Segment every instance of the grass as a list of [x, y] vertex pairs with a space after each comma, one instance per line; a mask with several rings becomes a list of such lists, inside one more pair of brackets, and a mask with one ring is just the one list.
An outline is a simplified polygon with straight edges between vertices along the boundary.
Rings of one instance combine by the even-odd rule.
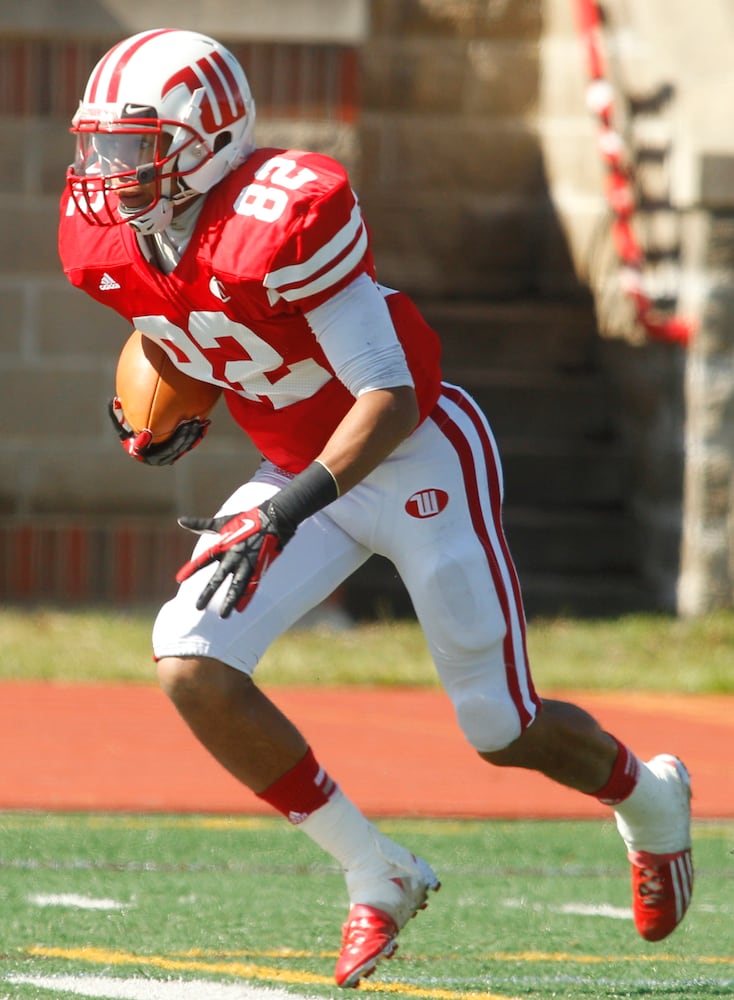
[[[694, 694], [734, 692], [734, 671], [731, 666], [734, 643], [734, 612], [721, 612], [698, 619], [685, 620], [663, 615], [632, 615], [613, 620], [534, 620], [528, 627], [528, 649], [539, 689], [674, 691]], [[150, 643], [153, 612], [117, 612], [100, 610], [16, 609], [0, 609], [0, 680], [46, 680], [80, 682], [155, 682]], [[270, 685], [298, 683], [325, 684], [436, 685], [434, 671], [418, 625], [411, 621], [360, 625], [348, 631], [293, 630], [276, 641], [259, 669], [259, 676]]]
[[[0, 907], [0, 997], [60, 1000], [77, 995], [177, 1000], [266, 1000], [274, 987], [297, 996], [337, 997], [331, 978], [346, 901], [343, 878], [331, 861], [294, 827], [270, 818], [14, 814], [0, 814]], [[365, 984], [372, 995], [420, 1000], [470, 1000], [474, 997], [592, 1000], [611, 998], [702, 1000], [732, 994], [734, 971], [731, 943], [734, 824], [699, 825], [693, 830], [699, 880], [690, 913], [677, 932], [660, 945], [645, 944], [634, 932], [629, 912], [628, 875], [623, 849], [612, 823], [544, 822], [470, 822], [404, 820], [380, 824], [384, 830], [432, 861], [445, 884], [426, 912], [402, 931], [400, 953]]]

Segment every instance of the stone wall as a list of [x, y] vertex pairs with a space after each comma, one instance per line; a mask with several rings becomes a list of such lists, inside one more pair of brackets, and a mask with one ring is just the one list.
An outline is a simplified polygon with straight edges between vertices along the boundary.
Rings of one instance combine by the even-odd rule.
[[543, 4], [527, 0], [499, 3], [376, 0], [372, 6], [371, 30], [362, 51], [363, 93], [360, 122], [361, 169], [360, 192], [374, 230], [377, 256], [384, 274], [416, 293], [452, 299], [567, 295], [578, 287], [549, 191], [538, 132]]
[[[626, 275], [611, 240], [611, 214], [602, 197], [606, 174], [596, 141], [599, 133], [583, 103], [585, 66], [574, 55], [580, 34], [569, 3], [547, 0], [544, 51], [543, 151], [553, 198], [563, 220], [576, 271], [594, 291], [600, 331], [607, 339], [607, 363], [618, 384], [622, 421], [637, 471], [630, 487], [639, 530], [641, 568], [665, 607], [692, 615], [734, 603], [732, 516], [734, 470], [732, 281], [734, 258], [734, 134], [721, 110], [734, 102], [734, 22], [728, 2], [704, 0], [692, 7], [683, 0], [649, 0], [636, 5], [617, 0], [604, 0], [601, 45], [614, 95], [614, 126], [624, 140], [637, 204], [633, 225], [646, 255], [641, 269], [642, 289], [662, 316], [673, 314], [691, 324], [694, 334], [687, 348], [648, 337], [625, 293]], [[577, 139], [572, 152], [560, 137]]]
[[[381, 279], [432, 303], [585, 303], [585, 285], [592, 287], [602, 341], [590, 352], [612, 378], [617, 400], [616, 424], [632, 460], [627, 500], [636, 520], [639, 566], [659, 604], [674, 607], [681, 572], [680, 607], [691, 612], [732, 600], [731, 340], [732, 136], [720, 113], [733, 97], [732, 23], [727, 0], [702, 0], [693, 8], [679, 0], [648, 0], [643, 6], [606, 0], [605, 42], [624, 134], [629, 139], [643, 197], [637, 224], [652, 265], [644, 275], [657, 302], [695, 317], [701, 333], [689, 351], [645, 339], [625, 298], [612, 244], [595, 123], [585, 104], [584, 57], [571, 0], [258, 0], [244, 8], [233, 0], [209, 4], [177, 3], [177, 23], [218, 34], [242, 55], [258, 97], [259, 143], [312, 147], [332, 153], [349, 166], [371, 225]], [[111, 438], [104, 407], [112, 389], [115, 358], [128, 331], [118, 318], [68, 287], [58, 268], [55, 243], [57, 201], [72, 144], [66, 126], [87, 74], [99, 54], [122, 36], [169, 19], [169, 3], [110, 0], [28, 0], [0, 9], [0, 116], [0, 202], [4, 223], [0, 237], [0, 508], [5, 519], [0, 544], [0, 590], [33, 595], [49, 551], [60, 566], [82, 559], [74, 533], [80, 524], [105, 533], [95, 552], [121, 552], [126, 530], [171, 523], [176, 512], [205, 512], [253, 466], [257, 458], [221, 412], [205, 445], [174, 469], [152, 470], [130, 464]], [[287, 92], [302, 94], [312, 66], [330, 66], [327, 86], [294, 102]], [[64, 544], [51, 538], [57, 525], [69, 527]], [[123, 558], [120, 580], [133, 571]], [[18, 564], [37, 568], [19, 577]]]
[[[654, 605], [671, 611], [676, 606], [683, 510], [685, 348], [651, 339], [637, 320], [632, 301], [625, 295], [624, 269], [616, 254], [612, 234], [613, 213], [605, 195], [609, 170], [600, 148], [601, 125], [587, 104], [588, 64], [576, 4], [547, 0], [542, 55], [541, 139], [551, 195], [559, 213], [576, 274], [593, 290], [603, 363], [615, 388], [618, 431], [631, 460], [626, 500], [633, 519], [640, 578]], [[641, 271], [645, 289], [669, 311], [678, 306], [680, 294], [680, 259], [677, 238], [673, 257], [661, 253], [677, 234], [669, 228], [678, 217], [670, 202], [669, 168], [671, 127], [669, 102], [658, 103], [654, 99], [670, 85], [670, 77], [656, 57], [656, 47], [628, 6], [612, 1], [603, 3], [604, 23], [598, 41], [606, 71], [606, 79], [613, 89], [612, 124], [626, 146], [625, 162], [632, 173], [637, 204], [633, 228], [649, 257]]]

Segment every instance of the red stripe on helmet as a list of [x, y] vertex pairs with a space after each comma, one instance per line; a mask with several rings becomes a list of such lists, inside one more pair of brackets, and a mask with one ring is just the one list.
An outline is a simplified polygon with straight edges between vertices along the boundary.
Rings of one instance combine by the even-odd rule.
[[96, 70], [90, 84], [88, 99], [90, 103], [96, 103], [97, 90], [101, 76], [108, 61], [112, 58], [119, 48], [123, 46], [126, 42], [120, 42], [110, 50], [99, 62]]
[[221, 53], [215, 50], [211, 54], [211, 60], [225, 79], [229, 87], [231, 95], [231, 102], [241, 117], [245, 112], [245, 106], [244, 97], [241, 93], [238, 83], [231, 68]]
[[177, 29], [158, 29], [146, 33], [137, 39], [133, 45], [128, 45], [129, 39], [118, 43], [103, 59], [100, 63], [91, 85], [89, 103], [97, 103], [98, 97], [97, 93], [103, 73], [109, 62], [119, 53], [119, 60], [112, 73], [106, 95], [101, 98], [103, 102], [111, 103], [117, 100], [121, 76], [123, 71], [134, 54], [139, 51], [142, 46], [152, 39]]
[[195, 64], [184, 66], [165, 83], [162, 89], [163, 98], [177, 86], [183, 85], [193, 94], [201, 88], [205, 91], [199, 106], [202, 127], [207, 133], [212, 134], [223, 128], [227, 128], [242, 117], [245, 112], [244, 100], [234, 78], [230, 72], [224, 72], [222, 66], [227, 69], [226, 65], [219, 62], [216, 51], [197, 60]]
[[[221, 55], [215, 51], [208, 56], [198, 60], [196, 66], [208, 84], [207, 99], [201, 105], [202, 123], [210, 133], [221, 127], [227, 127], [244, 115], [245, 111], [244, 101], [240, 93], [236, 80]], [[213, 101], [208, 98], [214, 97]]]

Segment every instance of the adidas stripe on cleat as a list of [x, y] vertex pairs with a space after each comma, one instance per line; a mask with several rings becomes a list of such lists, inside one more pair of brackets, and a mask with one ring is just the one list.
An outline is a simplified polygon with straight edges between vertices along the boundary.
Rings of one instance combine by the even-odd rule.
[[691, 850], [687, 849], [670, 855], [657, 855], [644, 852], [630, 852], [629, 859], [631, 864], [634, 920], [638, 932], [644, 939], [652, 942], [664, 939], [680, 924], [690, 904], [693, 886], [693, 867]]

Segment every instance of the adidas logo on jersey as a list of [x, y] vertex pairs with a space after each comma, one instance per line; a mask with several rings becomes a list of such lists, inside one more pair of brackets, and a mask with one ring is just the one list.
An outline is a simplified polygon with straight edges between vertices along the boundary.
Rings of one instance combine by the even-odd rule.
[[102, 277], [99, 284], [99, 289], [103, 291], [108, 291], [118, 289], [121, 287], [119, 283], [112, 278], [106, 271]]

